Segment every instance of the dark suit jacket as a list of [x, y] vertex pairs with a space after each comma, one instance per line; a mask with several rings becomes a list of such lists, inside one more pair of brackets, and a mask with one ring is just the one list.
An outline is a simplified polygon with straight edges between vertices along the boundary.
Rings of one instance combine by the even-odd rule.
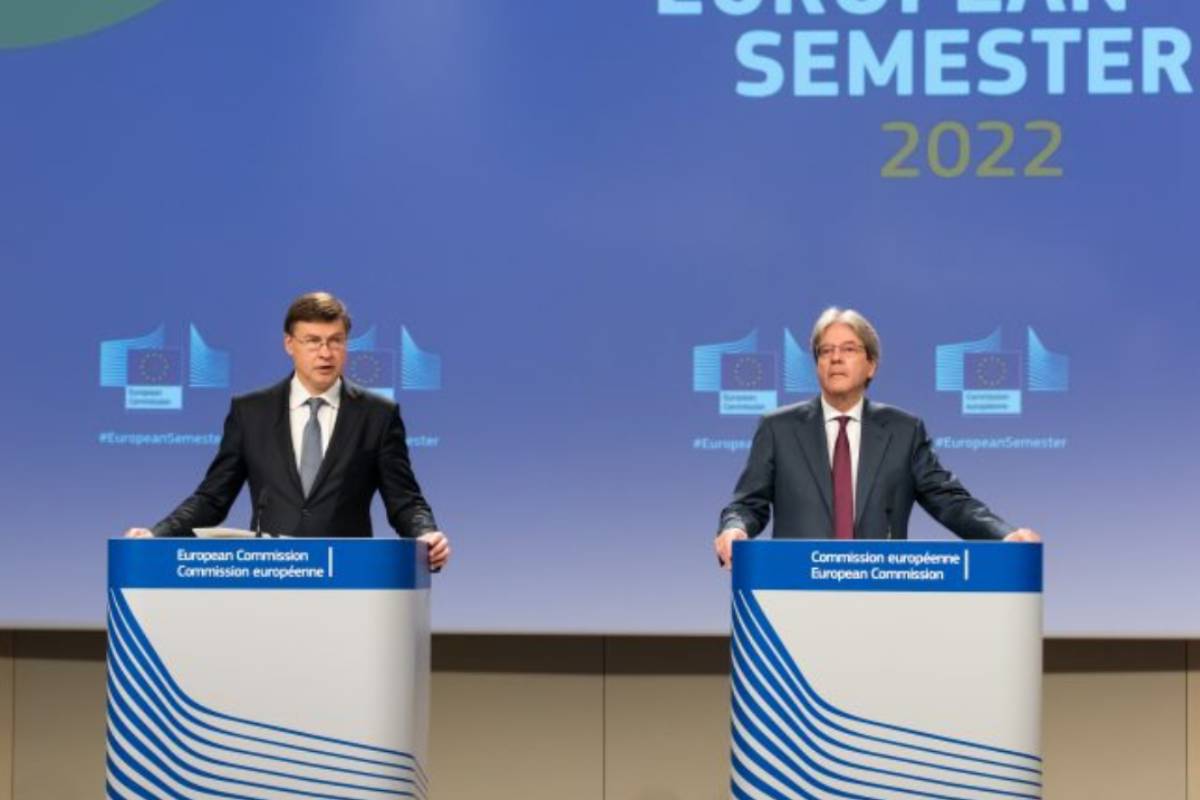
[[198, 489], [152, 529], [156, 536], [190, 536], [194, 528], [221, 524], [245, 482], [249, 481], [255, 518], [250, 524], [266, 533], [296, 536], [351, 537], [372, 536], [370, 504], [375, 491], [380, 491], [390, 524], [402, 536], [415, 536], [438, 529], [429, 506], [422, 495], [411, 468], [404, 427], [396, 404], [343, 380], [341, 400], [333, 433], [317, 476], [307, 499], [303, 495], [289, 423], [290, 377], [277, 385], [233, 399], [217, 455]]
[[[914, 501], [957, 536], [973, 539], [998, 539], [1015, 529], [969, 494], [959, 481], [939, 464], [922, 421], [900, 409], [865, 401], [863, 411], [855, 504], [855, 538], [907, 538], [908, 523]], [[764, 416], [755, 435], [747, 464], [737, 484], [732, 503], [722, 511], [720, 529], [742, 528], [752, 537], [764, 531], [774, 507], [774, 538], [833, 538], [832, 474], [821, 402], [819, 396], [807, 402], [781, 408]]]

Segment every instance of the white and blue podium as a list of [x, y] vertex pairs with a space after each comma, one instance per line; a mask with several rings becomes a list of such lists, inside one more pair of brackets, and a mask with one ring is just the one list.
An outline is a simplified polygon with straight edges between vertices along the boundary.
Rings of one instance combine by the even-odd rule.
[[114, 800], [186, 798], [336, 798], [343, 800], [425, 797], [430, 658], [429, 581], [424, 544], [409, 540], [329, 539], [154, 539], [109, 542], [107, 797]]
[[962, 800], [1041, 797], [1042, 546], [1029, 544], [948, 542], [791, 540], [739, 542], [734, 545], [732, 606], [731, 797], [752, 800], [944, 798]]

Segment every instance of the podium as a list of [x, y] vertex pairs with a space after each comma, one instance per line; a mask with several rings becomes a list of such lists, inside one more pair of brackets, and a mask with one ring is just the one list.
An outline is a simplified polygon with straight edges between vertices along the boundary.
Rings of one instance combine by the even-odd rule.
[[107, 797], [116, 800], [184, 798], [345, 798], [428, 798], [426, 762], [430, 660], [429, 583], [425, 545], [411, 540], [333, 539], [156, 539], [109, 541], [108, 620]]
[[1042, 545], [980, 542], [778, 540], [738, 542], [734, 544], [732, 598], [731, 797], [747, 800], [942, 798], [977, 800], [1041, 797]]

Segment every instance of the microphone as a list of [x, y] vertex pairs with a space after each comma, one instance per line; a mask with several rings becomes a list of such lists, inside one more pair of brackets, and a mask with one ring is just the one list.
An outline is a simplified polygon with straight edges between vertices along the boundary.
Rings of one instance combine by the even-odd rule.
[[887, 540], [895, 539], [893, 528], [893, 523], [892, 516], [894, 507], [898, 505], [897, 501], [897, 496], [900, 490], [897, 487], [888, 498], [888, 503], [885, 509], [885, 516], [887, 524]]
[[262, 525], [262, 519], [267, 503], [268, 491], [265, 486], [260, 493], [255, 510], [255, 524], [254, 529], [256, 538], [263, 538]]

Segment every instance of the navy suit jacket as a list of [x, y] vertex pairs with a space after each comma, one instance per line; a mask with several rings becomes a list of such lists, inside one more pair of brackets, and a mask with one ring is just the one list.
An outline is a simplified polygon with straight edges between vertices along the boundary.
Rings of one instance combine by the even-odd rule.
[[307, 498], [303, 494], [291, 433], [289, 411], [290, 377], [271, 387], [233, 398], [217, 454], [197, 490], [152, 529], [156, 536], [191, 536], [194, 528], [221, 524], [245, 482], [249, 482], [254, 515], [250, 525], [267, 533], [294, 536], [348, 537], [372, 536], [370, 504], [376, 490], [382, 497], [390, 524], [400, 535], [413, 537], [438, 529], [430, 508], [425, 500], [411, 468], [404, 427], [396, 404], [344, 380], [336, 423], [317, 476]]
[[[914, 501], [959, 537], [971, 539], [999, 539], [1015, 529], [968, 493], [961, 483], [939, 463], [922, 421], [895, 407], [864, 401], [855, 504], [854, 538], [908, 538], [908, 524]], [[832, 538], [834, 529], [832, 477], [822, 404], [819, 397], [806, 402], [781, 408], [762, 417], [745, 468], [735, 488], [733, 500], [721, 513], [720, 530], [743, 528], [753, 538], [765, 529], [774, 509], [774, 538]]]

